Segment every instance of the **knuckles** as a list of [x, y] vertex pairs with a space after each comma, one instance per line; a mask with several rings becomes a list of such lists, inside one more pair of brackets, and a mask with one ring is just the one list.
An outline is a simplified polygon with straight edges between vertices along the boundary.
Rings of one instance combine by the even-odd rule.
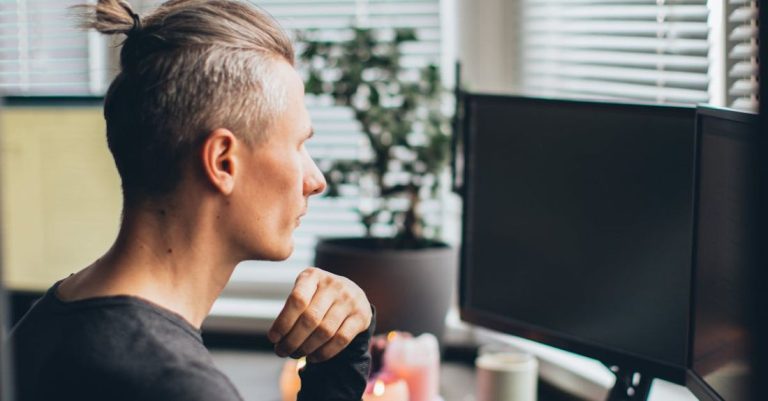
[[353, 340], [348, 335], [344, 334], [340, 334], [336, 336], [332, 340], [334, 344], [335, 345], [340, 348], [346, 347]]
[[309, 329], [313, 329], [319, 326], [323, 320], [317, 311], [311, 309], [307, 309], [301, 317], [300, 320], [305, 327]]
[[[301, 272], [297, 279], [297, 283], [303, 280], [311, 280], [317, 284], [317, 291], [331, 291], [336, 303], [345, 304], [349, 308], [347, 317], [354, 316], [363, 324], [372, 322], [372, 314], [366, 294], [357, 284], [345, 277], [333, 274], [316, 267], [308, 267]], [[294, 310], [303, 311], [299, 319], [300, 324], [309, 330], [315, 331], [330, 341], [342, 346], [347, 346], [352, 339], [342, 333], [331, 332], [327, 323], [323, 321], [324, 316], [320, 316], [320, 312], [311, 310], [311, 302], [314, 294], [304, 294], [298, 290], [294, 290], [287, 301]]]
[[338, 293], [337, 298], [340, 301], [346, 303], [353, 301], [353, 295], [346, 291], [342, 291]]
[[298, 292], [299, 291], [293, 291], [289, 297], [288, 301], [293, 308], [300, 310], [305, 310], [309, 305], [310, 301], [307, 296]]
[[362, 293], [362, 290], [352, 281], [345, 277], [336, 275], [332, 273], [323, 270], [316, 267], [309, 267], [302, 271], [298, 276], [297, 281], [311, 278], [316, 279], [318, 283], [318, 287], [324, 288], [336, 291], [346, 297], [349, 297], [356, 293]]
[[333, 330], [330, 325], [325, 324], [321, 324], [316, 330], [317, 335], [319, 336], [321, 340], [327, 340], [334, 336], [336, 334]]
[[299, 279], [304, 278], [308, 278], [326, 273], [327, 273], [320, 269], [315, 267], [309, 267], [305, 269], [298, 275]]
[[341, 350], [347, 346], [353, 340], [347, 335], [339, 333], [330, 339], [328, 343], [320, 349], [313, 354], [318, 360], [323, 361], [327, 360], [334, 356]]

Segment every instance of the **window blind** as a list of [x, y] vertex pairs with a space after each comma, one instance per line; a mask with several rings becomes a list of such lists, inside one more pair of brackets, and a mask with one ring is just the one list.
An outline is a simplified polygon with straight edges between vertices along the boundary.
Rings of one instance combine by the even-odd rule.
[[726, 102], [727, 107], [757, 112], [758, 108], [758, 94], [759, 90], [758, 71], [758, 4], [756, 0], [728, 0], [725, 5], [726, 23], [726, 85], [727, 89]]
[[519, 59], [521, 66], [521, 89], [528, 95], [628, 100], [648, 102], [693, 104], [708, 102], [708, 78], [707, 7], [706, 0], [521, 0], [519, 20], [521, 40]]
[[0, 92], [9, 95], [81, 95], [100, 94], [103, 89], [103, 74], [104, 66], [98, 64], [100, 53], [100, 38], [77, 28], [68, 7], [83, 2], [82, 0], [0, 0]]

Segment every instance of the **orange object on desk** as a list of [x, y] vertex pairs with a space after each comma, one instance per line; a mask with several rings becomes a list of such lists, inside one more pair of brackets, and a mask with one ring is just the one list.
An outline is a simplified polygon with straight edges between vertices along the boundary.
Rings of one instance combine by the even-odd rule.
[[284, 365], [279, 380], [279, 385], [283, 401], [296, 401], [298, 393], [301, 387], [299, 372], [306, 364], [306, 358], [301, 358], [297, 360], [288, 359]]

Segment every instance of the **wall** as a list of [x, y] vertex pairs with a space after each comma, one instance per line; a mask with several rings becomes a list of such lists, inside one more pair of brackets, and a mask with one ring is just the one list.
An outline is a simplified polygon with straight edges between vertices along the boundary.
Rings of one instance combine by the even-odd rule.
[[516, 22], [519, 17], [520, 2], [513, 0], [457, 0], [457, 18], [458, 58], [461, 64], [461, 82], [463, 89], [477, 93], [511, 94], [519, 91], [519, 61], [515, 59], [520, 24]]

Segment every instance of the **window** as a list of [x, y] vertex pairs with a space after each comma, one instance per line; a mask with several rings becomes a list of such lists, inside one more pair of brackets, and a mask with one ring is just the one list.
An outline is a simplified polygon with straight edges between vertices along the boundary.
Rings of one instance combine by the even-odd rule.
[[664, 103], [706, 103], [708, 99], [708, 12], [706, 0], [521, 0], [521, 55], [522, 63], [521, 82], [524, 93], [548, 96], [571, 96]]
[[725, 78], [727, 91], [725, 105], [729, 107], [758, 112], [758, 94], [759, 90], [758, 73], [758, 8], [756, 0], [727, 0], [725, 15], [725, 36], [724, 40], [726, 49], [726, 74]]
[[0, 2], [0, 92], [10, 95], [84, 95], [103, 94], [105, 80], [104, 49], [102, 40], [97, 34], [80, 31], [74, 24], [71, 11], [66, 7], [83, 2], [76, 0], [12, 0]]
[[[463, 66], [463, 84], [472, 90], [567, 98], [580, 98], [692, 105], [702, 103], [756, 111], [758, 81], [757, 0], [525, 0], [489, 1], [479, 10], [466, 3], [461, 11], [464, 19], [460, 40]], [[478, 41], [490, 42], [490, 50], [477, 50]]]

